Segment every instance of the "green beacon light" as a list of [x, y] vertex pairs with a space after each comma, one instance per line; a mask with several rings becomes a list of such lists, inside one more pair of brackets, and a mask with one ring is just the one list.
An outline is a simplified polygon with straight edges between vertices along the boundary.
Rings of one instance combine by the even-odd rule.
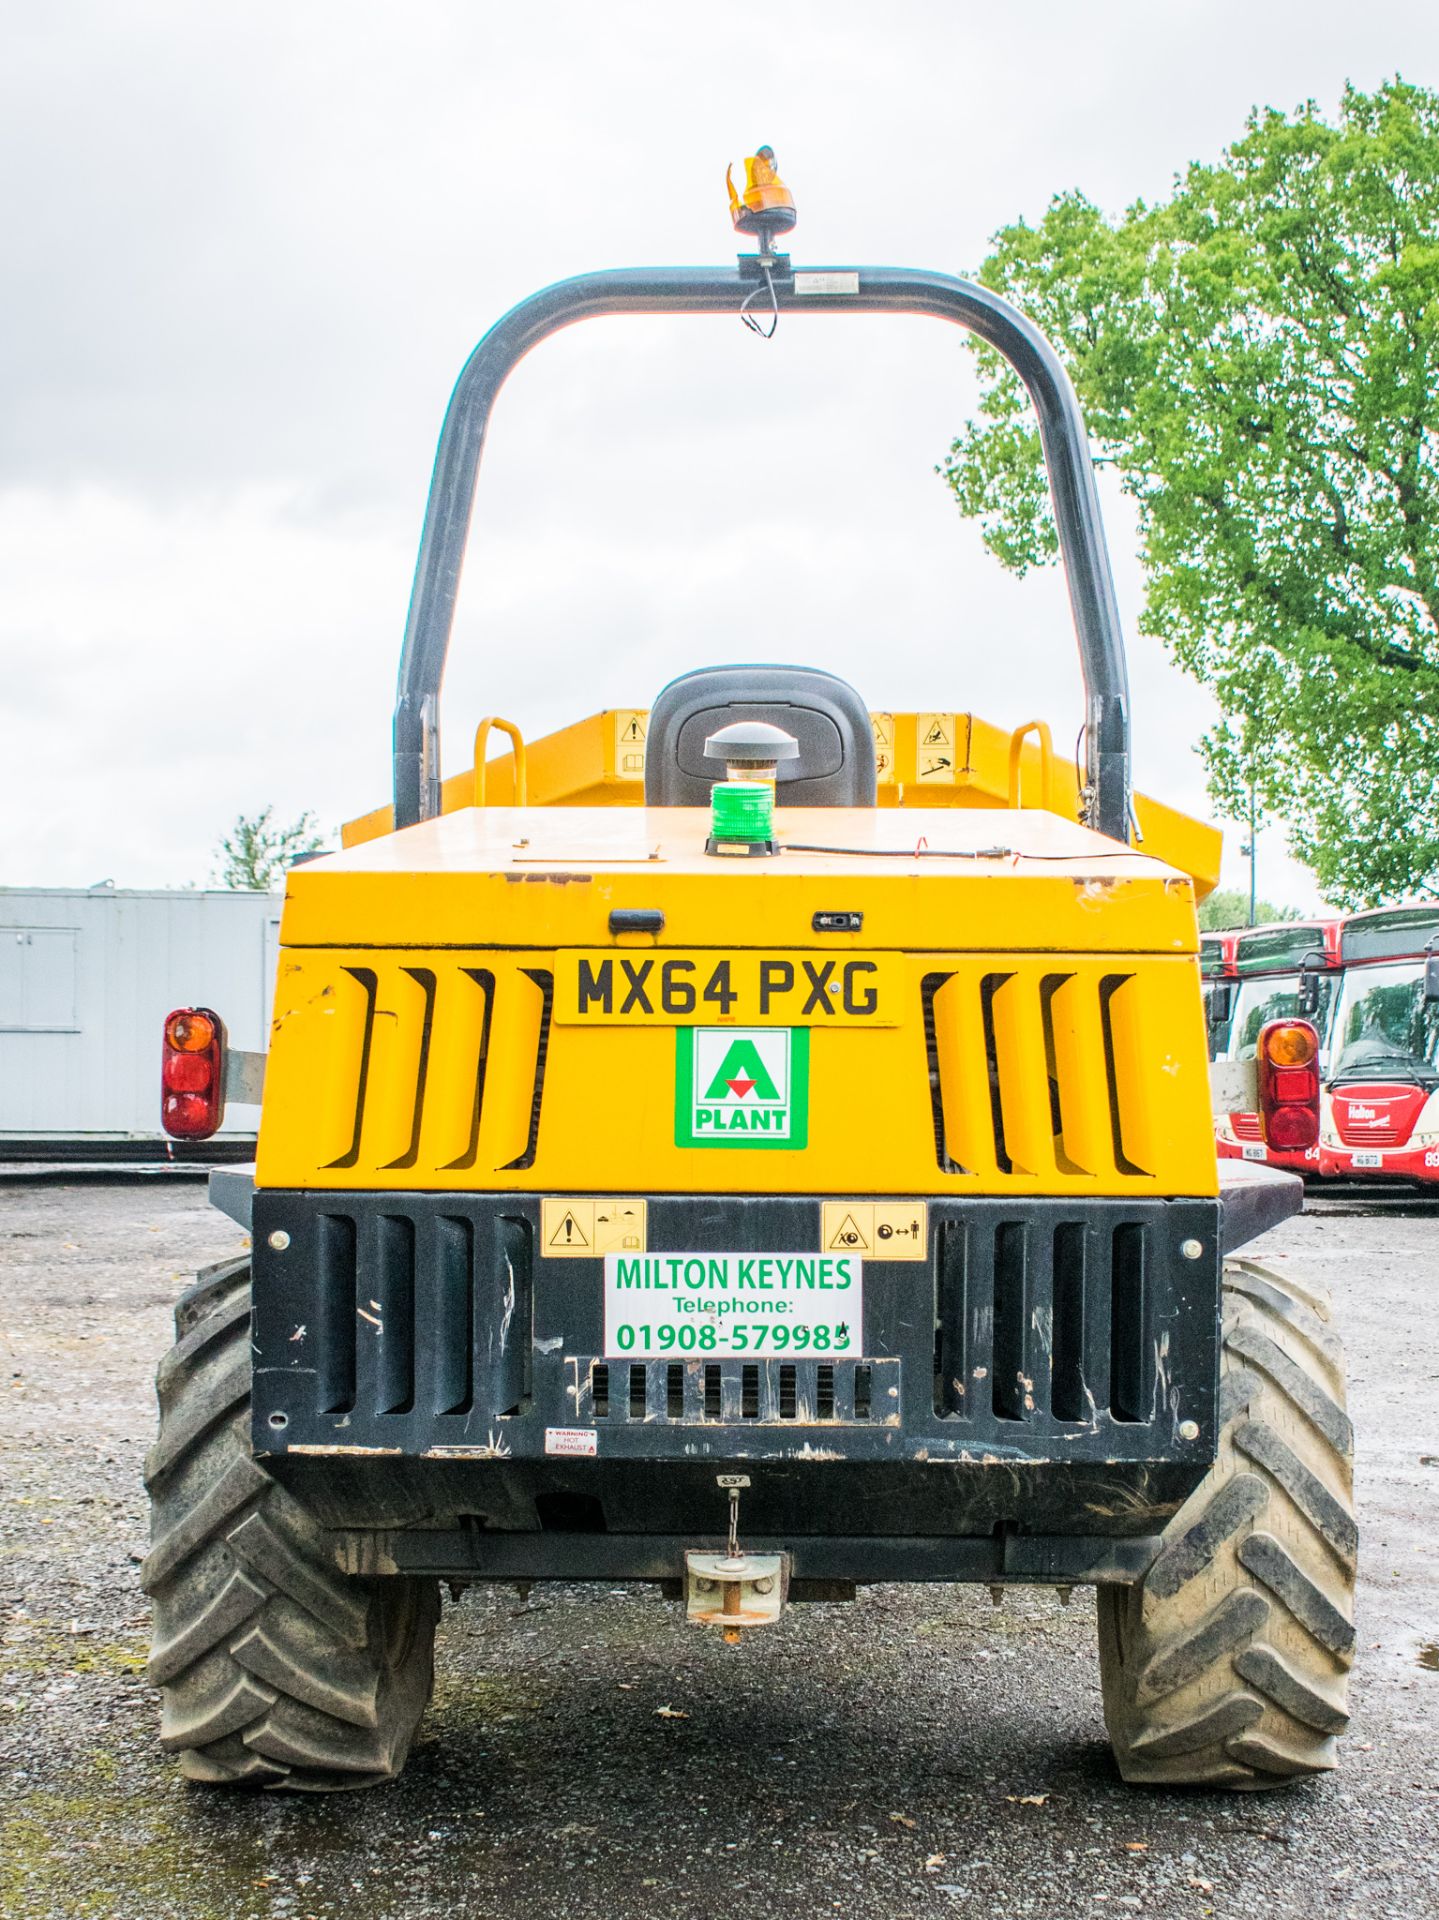
[[795, 738], [774, 725], [754, 720], [735, 722], [706, 739], [704, 757], [725, 762], [725, 780], [717, 781], [712, 790], [711, 828], [705, 850], [712, 855], [767, 856], [779, 851], [772, 832], [778, 763], [799, 758], [799, 745]]
[[773, 838], [773, 793], [760, 783], [736, 782], [719, 782], [713, 787], [711, 834], [712, 840], [723, 843], [763, 844], [767, 849]]

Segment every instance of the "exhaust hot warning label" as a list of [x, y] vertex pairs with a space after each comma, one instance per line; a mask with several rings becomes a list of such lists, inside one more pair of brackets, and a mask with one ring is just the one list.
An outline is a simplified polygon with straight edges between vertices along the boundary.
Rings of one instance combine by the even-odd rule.
[[684, 1148], [803, 1149], [808, 1141], [809, 1030], [804, 1028], [691, 1028], [677, 1029], [675, 1143]]

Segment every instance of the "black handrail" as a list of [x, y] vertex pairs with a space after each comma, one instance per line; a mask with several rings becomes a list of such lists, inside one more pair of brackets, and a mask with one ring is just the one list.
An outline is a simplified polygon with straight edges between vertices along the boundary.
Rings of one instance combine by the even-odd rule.
[[[779, 313], [922, 313], [963, 325], [997, 349], [1012, 365], [1031, 394], [1038, 418], [1087, 692], [1085, 820], [1113, 839], [1128, 841], [1130, 817], [1129, 720], [1127, 678], [1119, 617], [1083, 417], [1070, 380], [1049, 342], [1016, 308], [981, 286], [950, 275], [893, 268], [811, 268], [796, 272], [784, 256], [774, 256], [773, 290]], [[546, 336], [581, 320], [610, 314], [734, 313], [757, 285], [758, 265], [742, 260], [738, 268], [622, 269], [580, 276], [541, 290], [512, 309], [483, 338], [460, 373], [439, 438], [402, 652], [394, 727], [394, 824], [407, 827], [440, 812], [438, 704], [480, 460], [494, 400], [513, 367]]]

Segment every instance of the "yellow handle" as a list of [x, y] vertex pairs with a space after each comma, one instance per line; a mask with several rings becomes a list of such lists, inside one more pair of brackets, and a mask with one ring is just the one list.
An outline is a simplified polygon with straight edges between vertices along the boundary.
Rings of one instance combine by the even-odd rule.
[[474, 749], [474, 803], [476, 807], [486, 806], [486, 754], [490, 730], [496, 727], [508, 736], [512, 744], [514, 760], [514, 804], [523, 808], [527, 803], [527, 775], [525, 746], [519, 727], [507, 720], [494, 715], [483, 718], [476, 731]]
[[1052, 795], [1052, 736], [1048, 724], [1041, 720], [1033, 720], [1015, 729], [1010, 738], [1008, 776], [1008, 807], [1013, 808], [1020, 806], [1021, 790], [1021, 761], [1025, 740], [1032, 733], [1037, 735], [1041, 754], [1041, 808], [1051, 811]]

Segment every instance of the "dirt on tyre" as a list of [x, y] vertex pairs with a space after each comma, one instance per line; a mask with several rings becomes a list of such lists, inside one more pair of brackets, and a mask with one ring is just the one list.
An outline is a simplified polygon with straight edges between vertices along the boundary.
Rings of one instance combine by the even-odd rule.
[[1352, 1503], [1352, 1431], [1345, 1407], [1345, 1365], [1324, 1295], [1249, 1261], [1233, 1261], [1224, 1268], [1219, 1448], [1214, 1468], [1165, 1529], [1162, 1549], [1141, 1585], [1099, 1590], [1101, 1676], [1107, 1726], [1121, 1773], [1129, 1783], [1271, 1788], [1336, 1766], [1336, 1738], [1348, 1722], [1347, 1681], [1353, 1657], [1357, 1534]]
[[149, 1678], [162, 1692], [161, 1742], [191, 1780], [221, 1785], [319, 1791], [376, 1785], [399, 1774], [431, 1691], [439, 1589], [434, 1581], [349, 1579], [337, 1569], [315, 1520], [253, 1459], [250, 1442], [250, 1274], [246, 1260], [207, 1269], [182, 1298], [176, 1310], [176, 1343], [157, 1370], [160, 1434], [145, 1463], [153, 1530], [141, 1580], [154, 1608]]

